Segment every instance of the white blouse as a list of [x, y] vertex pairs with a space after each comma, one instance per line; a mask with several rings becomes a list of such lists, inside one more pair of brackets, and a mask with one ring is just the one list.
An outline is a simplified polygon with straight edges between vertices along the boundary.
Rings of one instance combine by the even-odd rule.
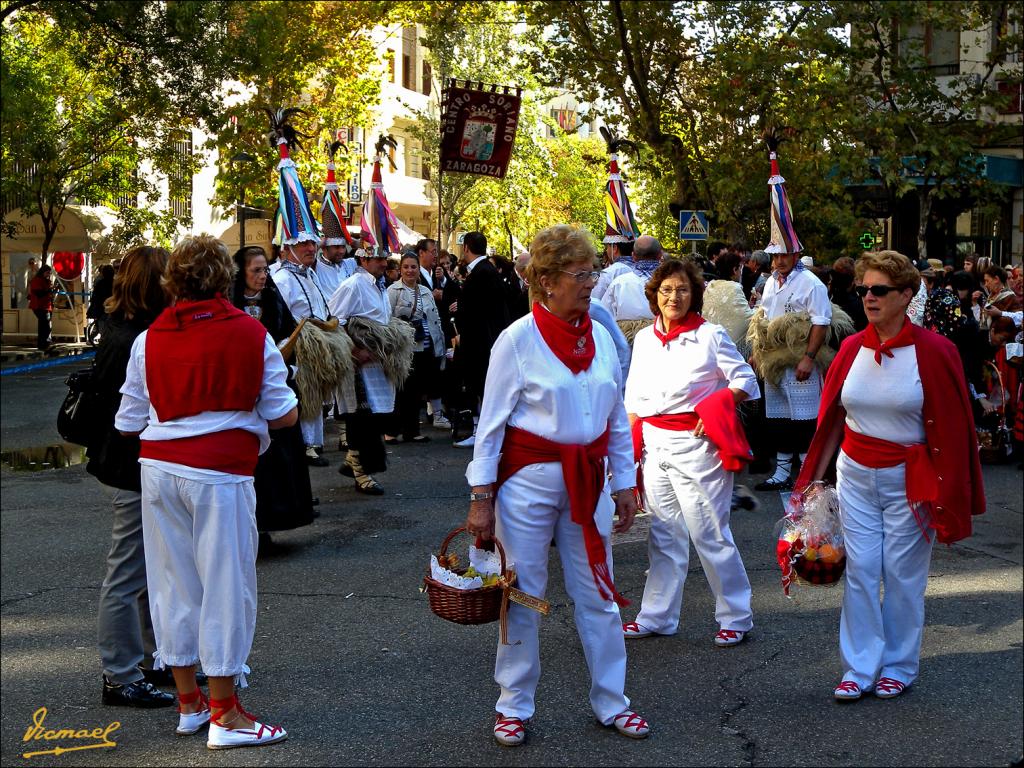
[[763, 292], [760, 306], [764, 308], [768, 321], [773, 320], [786, 313], [804, 311], [809, 313], [812, 325], [831, 325], [832, 305], [825, 286], [811, 271], [806, 269], [794, 269], [788, 276], [781, 288], [775, 274], [768, 276]]
[[327, 310], [326, 297], [317, 281], [315, 271], [309, 268], [303, 275], [292, 270], [282, 262], [282, 266], [270, 274], [296, 322], [304, 318], [312, 316], [317, 319], [326, 320], [328, 314]]
[[609, 458], [611, 492], [635, 486], [636, 476], [630, 429], [620, 395], [621, 372], [613, 341], [605, 328], [595, 323], [593, 329], [596, 354], [589, 368], [575, 375], [555, 356], [541, 336], [531, 313], [514, 322], [500, 334], [491, 351], [484, 397], [476, 433], [474, 456], [467, 469], [466, 476], [470, 486], [488, 485], [496, 480], [506, 424], [562, 444], [590, 444], [610, 427]]
[[847, 413], [846, 425], [858, 433], [904, 445], [920, 444], [926, 440], [922, 413], [924, 398], [915, 345], [892, 349], [893, 359], [883, 355], [881, 367], [875, 361], [873, 349], [861, 348], [850, 369], [842, 388], [841, 401]]
[[[655, 336], [653, 325], [643, 329], [635, 336], [629, 376], [626, 384], [625, 403], [627, 412], [642, 417], [693, 412], [698, 403], [724, 387], [740, 389], [753, 401], [761, 396], [754, 372], [740, 355], [724, 328], [705, 321], [698, 328], [684, 333], [665, 345]], [[661, 329], [661, 318], [655, 321]]]

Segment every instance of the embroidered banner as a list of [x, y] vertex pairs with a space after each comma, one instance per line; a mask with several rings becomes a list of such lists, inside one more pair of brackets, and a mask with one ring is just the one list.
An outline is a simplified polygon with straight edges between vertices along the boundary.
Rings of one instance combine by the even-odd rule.
[[521, 104], [521, 88], [468, 82], [461, 86], [454, 80], [449, 80], [442, 97], [440, 165], [442, 171], [492, 176], [499, 179], [505, 176], [512, 153]]

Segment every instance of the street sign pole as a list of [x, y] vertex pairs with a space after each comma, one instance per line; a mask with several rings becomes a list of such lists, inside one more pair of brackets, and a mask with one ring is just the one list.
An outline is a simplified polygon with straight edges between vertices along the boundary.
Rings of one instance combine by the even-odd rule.
[[679, 240], [691, 242], [691, 257], [696, 260], [697, 254], [697, 241], [708, 240], [709, 233], [707, 211], [688, 210], [679, 212]]

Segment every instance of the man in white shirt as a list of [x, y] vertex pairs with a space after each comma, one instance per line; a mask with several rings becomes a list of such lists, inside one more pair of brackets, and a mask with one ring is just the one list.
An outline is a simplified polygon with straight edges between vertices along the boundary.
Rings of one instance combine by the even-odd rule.
[[[343, 387], [338, 396], [339, 406], [345, 415], [347, 440], [349, 447], [345, 460], [339, 468], [339, 473], [355, 478], [357, 492], [381, 496], [385, 490], [372, 475], [386, 470], [383, 430], [380, 417], [393, 411], [395, 402], [395, 386], [387, 377], [381, 363], [370, 351], [359, 346], [354, 338], [353, 356], [358, 366], [351, 387]], [[391, 318], [390, 304], [378, 281], [386, 269], [388, 254], [384, 249], [357, 250], [358, 266], [354, 274], [343, 282], [330, 297], [329, 310], [346, 327], [353, 318], [365, 318], [381, 326], [387, 326]]]
[[634, 241], [621, 236], [611, 236], [617, 239], [613, 242], [606, 242], [610, 238], [606, 237], [605, 248], [605, 267], [591, 294], [591, 300], [602, 300], [609, 289], [613, 280], [617, 277], [630, 271], [630, 263], [633, 253]]
[[[303, 232], [298, 243], [284, 245], [281, 251], [280, 269], [270, 274], [296, 322], [308, 317], [326, 321], [328, 317], [327, 300], [312, 268], [316, 257], [317, 240]], [[309, 466], [324, 467], [330, 464], [321, 454], [324, 440], [324, 426], [322, 413], [313, 417], [299, 421], [306, 449], [306, 459]]]
[[799, 253], [772, 253], [773, 272], [766, 282], [760, 304], [769, 322], [787, 313], [806, 311], [810, 315], [811, 329], [806, 340], [799, 342], [805, 353], [795, 368], [787, 369], [777, 385], [768, 381], [764, 382], [767, 429], [776, 441], [777, 459], [775, 471], [771, 477], [754, 487], [758, 490], [790, 490], [794, 455], [798, 454], [803, 462], [815, 429], [823, 382], [821, 373], [814, 360], [825, 340], [832, 317], [832, 308], [825, 285], [800, 261]]
[[624, 272], [613, 279], [601, 302], [609, 309], [616, 321], [654, 320], [649, 302], [645, 294], [645, 285], [661, 261], [664, 253], [660, 242], [652, 236], [642, 235], [635, 242], [629, 271]]
[[334, 243], [329, 239], [325, 239], [320, 252], [317, 256], [315, 264], [315, 277], [325, 296], [331, 296], [340, 284], [354, 273], [357, 267], [355, 257], [347, 257], [348, 247], [344, 241], [340, 243]]

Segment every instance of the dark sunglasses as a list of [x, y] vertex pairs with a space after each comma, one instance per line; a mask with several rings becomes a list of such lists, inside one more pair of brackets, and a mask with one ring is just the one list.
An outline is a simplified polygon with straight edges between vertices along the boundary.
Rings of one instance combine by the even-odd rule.
[[869, 292], [874, 296], [879, 298], [884, 297], [891, 292], [901, 290], [893, 286], [880, 285], [868, 286], [859, 285], [855, 287], [855, 291], [858, 296], [862, 298], [866, 297]]

